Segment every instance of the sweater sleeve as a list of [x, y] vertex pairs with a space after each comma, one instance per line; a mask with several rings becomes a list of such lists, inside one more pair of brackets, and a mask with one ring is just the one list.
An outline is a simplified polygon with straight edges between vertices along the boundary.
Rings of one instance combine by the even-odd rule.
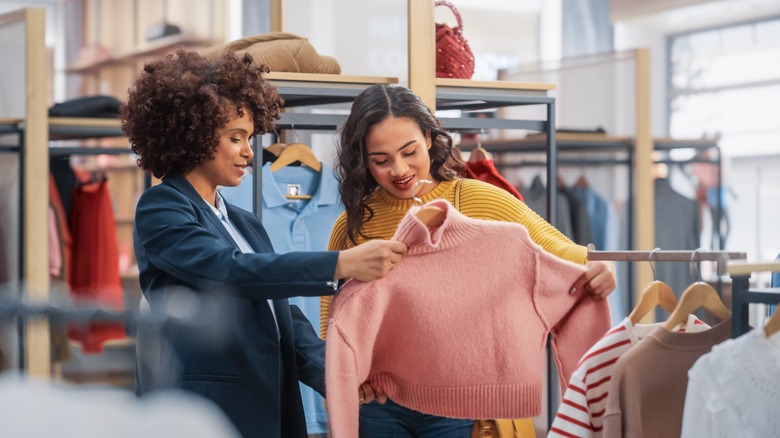
[[588, 438], [593, 435], [591, 426], [589, 404], [586, 390], [587, 386], [585, 382], [577, 376], [573, 376], [569, 382], [566, 390], [562, 397], [562, 400], [548, 434], [548, 438], [568, 437], [575, 436], [581, 438]]
[[607, 300], [594, 300], [582, 288], [571, 293], [572, 284], [586, 271], [586, 267], [556, 258], [545, 251], [537, 250], [534, 295], [535, 304], [546, 326], [554, 335], [552, 347], [563, 391], [583, 354], [604, 335], [610, 327], [610, 314]]
[[527, 228], [531, 239], [547, 251], [559, 257], [576, 263], [583, 264], [587, 261], [587, 248], [574, 243], [525, 204], [504, 190], [483, 182], [474, 180], [464, 180], [461, 190], [460, 199], [460, 210], [465, 215], [477, 219], [494, 220], [517, 223]]
[[[330, 251], [340, 251], [348, 248], [347, 241], [347, 228], [346, 213], [342, 212], [335, 222], [331, 234], [327, 250]], [[322, 339], [326, 339], [327, 335], [327, 323], [330, 313], [330, 309], [332, 300], [332, 296], [329, 295], [320, 297], [320, 335]]]
[[357, 389], [362, 382], [358, 382], [357, 365], [355, 354], [350, 345], [339, 330], [337, 323], [334, 323], [330, 330], [331, 335], [327, 340], [326, 368], [325, 366], [327, 396], [326, 403], [328, 414], [328, 424], [330, 431], [330, 436], [339, 437], [358, 438], [359, 420], [359, 401], [357, 397]]

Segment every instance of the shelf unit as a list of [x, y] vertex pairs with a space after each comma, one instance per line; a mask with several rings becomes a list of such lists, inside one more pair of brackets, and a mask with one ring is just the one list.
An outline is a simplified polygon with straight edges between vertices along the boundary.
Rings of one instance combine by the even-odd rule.
[[63, 70], [67, 73], [96, 73], [106, 67], [121, 65], [132, 64], [146, 58], [163, 55], [169, 52], [176, 47], [195, 48], [202, 48], [213, 44], [215, 42], [185, 34], [179, 34], [165, 37], [159, 39], [148, 43], [135, 49], [119, 51], [115, 53], [107, 54], [105, 58], [87, 62], [78, 62], [68, 66]]
[[780, 272], [780, 261], [761, 263], [735, 262], [729, 262], [727, 269], [732, 278], [732, 337], [736, 338], [750, 331], [749, 320], [749, 304], [754, 303], [773, 305], [780, 304], [780, 288], [750, 288], [750, 275], [755, 272]]

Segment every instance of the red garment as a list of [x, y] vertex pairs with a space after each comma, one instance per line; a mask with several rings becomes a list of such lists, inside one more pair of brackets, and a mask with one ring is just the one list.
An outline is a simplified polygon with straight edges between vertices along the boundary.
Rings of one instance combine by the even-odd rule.
[[[53, 278], [57, 278], [68, 282], [72, 260], [72, 237], [69, 228], [63, 203], [53, 176], [49, 174], [49, 197], [50, 209], [54, 212], [58, 242], [58, 255], [50, 254], [50, 266], [57, 263], [53, 262], [59, 257], [61, 268], [58, 273], [51, 272]], [[55, 248], [50, 247], [50, 251]]]
[[[71, 215], [71, 227], [73, 242], [73, 257], [70, 273], [71, 299], [74, 303], [105, 307], [120, 310], [124, 308], [122, 288], [119, 272], [119, 262], [114, 215], [106, 181], [78, 186], [73, 192]], [[95, 353], [102, 351], [104, 341], [112, 339], [125, 338], [124, 324], [113, 322], [95, 322], [87, 324], [69, 324], [68, 337], [82, 343], [84, 352]]]
[[521, 201], [525, 201], [520, 192], [503, 177], [497, 170], [492, 159], [483, 160], [472, 162], [466, 162], [466, 169], [468, 178], [480, 180], [501, 188], [509, 192]]

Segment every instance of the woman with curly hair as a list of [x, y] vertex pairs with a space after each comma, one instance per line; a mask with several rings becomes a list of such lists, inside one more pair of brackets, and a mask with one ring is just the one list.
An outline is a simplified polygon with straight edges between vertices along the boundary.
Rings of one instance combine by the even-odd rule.
[[[178, 333], [163, 347], [162, 358], [176, 357], [176, 362], [161, 361], [161, 376], [172, 376], [170, 385], [198, 393], [215, 402], [228, 416], [244, 436], [283, 437], [307, 437], [307, 433], [298, 382], [303, 382], [324, 395], [324, 344], [297, 307], [288, 305], [287, 297], [333, 295], [337, 279], [354, 277], [368, 281], [384, 277], [407, 249], [396, 242], [357, 246], [344, 251], [275, 254], [265, 229], [257, 217], [225, 202], [217, 191], [217, 186], [237, 186], [253, 157], [250, 140], [259, 133], [268, 131], [279, 117], [282, 101], [275, 88], [262, 77], [265, 67], [257, 67], [250, 56], [226, 55], [212, 62], [194, 52], [180, 51], [147, 64], [129, 89], [128, 99], [121, 109], [122, 126], [141, 167], [163, 181], [143, 193], [136, 207], [134, 238], [142, 291], [152, 310], [163, 307], [167, 292], [181, 286], [197, 291], [215, 291], [228, 295], [234, 311], [222, 319], [229, 331], [229, 345], [211, 345]], [[360, 389], [356, 397], [374, 399], [370, 388]]]
[[[573, 286], [588, 291], [596, 299], [604, 299], [616, 286], [613, 264], [606, 262], [587, 262], [587, 248], [574, 243], [507, 191], [481, 181], [458, 178], [457, 167], [464, 165], [452, 155], [452, 138], [416, 94], [404, 87], [395, 85], [374, 85], [362, 92], [353, 103], [350, 114], [340, 132], [340, 141], [335, 168], [339, 179], [339, 189], [345, 211], [334, 224], [329, 244], [330, 250], [343, 250], [365, 242], [390, 239], [407, 211], [416, 202], [413, 197], [419, 198], [423, 203], [442, 198], [457, 206], [460, 212], [471, 218], [515, 222], [525, 226], [533, 240], [547, 251], [567, 260], [588, 265], [588, 270]], [[473, 421], [439, 417], [416, 412], [394, 403], [383, 394], [377, 394], [377, 401], [360, 407], [360, 437], [423, 437], [428, 436], [471, 437]], [[322, 297], [321, 302], [321, 334], [326, 335], [331, 297]]]

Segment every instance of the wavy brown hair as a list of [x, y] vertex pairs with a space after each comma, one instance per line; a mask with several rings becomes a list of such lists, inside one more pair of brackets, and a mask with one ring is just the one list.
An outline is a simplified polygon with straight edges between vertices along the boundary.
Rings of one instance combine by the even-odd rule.
[[348, 237], [354, 244], [358, 235], [371, 238], [362, 234], [363, 223], [373, 217], [374, 211], [366, 204], [366, 198], [379, 185], [370, 173], [365, 145], [365, 138], [373, 127], [389, 117], [408, 118], [414, 121], [423, 133], [431, 135], [431, 147], [429, 151], [431, 159], [431, 176], [438, 181], [454, 180], [458, 174], [457, 169], [464, 164], [452, 155], [452, 138], [442, 127], [439, 121], [417, 95], [408, 88], [396, 85], [377, 84], [369, 87], [358, 95], [351, 108], [351, 112], [340, 132], [340, 142], [334, 167], [339, 181], [339, 192], [346, 211]]
[[254, 120], [254, 135], [270, 130], [279, 118], [279, 112], [283, 102], [275, 87], [261, 76], [269, 70], [264, 66], [257, 66], [250, 55], [237, 56], [228, 54], [211, 61], [194, 52], [179, 49], [174, 53], [147, 63], [140, 75], [130, 86], [127, 100], [121, 107], [122, 128], [128, 136], [132, 150], [138, 157], [138, 165], [158, 178], [177, 173], [184, 174], [207, 160], [213, 159], [219, 140], [218, 132], [237, 110], [240, 117], [247, 111]]

